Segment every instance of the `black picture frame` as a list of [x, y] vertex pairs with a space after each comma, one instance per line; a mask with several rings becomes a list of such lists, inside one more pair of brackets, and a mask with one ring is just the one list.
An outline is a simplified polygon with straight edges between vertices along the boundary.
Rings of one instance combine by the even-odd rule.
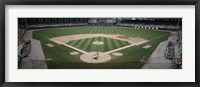
[[[130, 87], [134, 86], [143, 87], [158, 87], [162, 86], [169, 87], [198, 87], [200, 86], [199, 77], [199, 68], [200, 64], [199, 55], [199, 42], [200, 40], [198, 40], [200, 37], [199, 35], [200, 31], [199, 32], [200, 26], [200, 0], [2, 0], [1, 2], [0, 0], [1, 6], [0, 4], [1, 12], [0, 21], [1, 19], [0, 28], [0, 45], [1, 43], [0, 50], [0, 83], [1, 87], [35, 87], [33, 86], [42, 87], [64, 87], [68, 86], [70, 87], [83, 86], [87, 87], [88, 86], [100, 86], [104, 87], [113, 86], [123, 86]], [[5, 6], [8, 5], [195, 5], [195, 54], [195, 82], [152, 82], [154, 83], [148, 82], [95, 82], [91, 83], [87, 82], [86, 83], [80, 82], [55, 82], [30, 82], [5, 82], [5, 74], [6, 76], [5, 69], [5, 49], [5, 43], [6, 45], [5, 38]]]

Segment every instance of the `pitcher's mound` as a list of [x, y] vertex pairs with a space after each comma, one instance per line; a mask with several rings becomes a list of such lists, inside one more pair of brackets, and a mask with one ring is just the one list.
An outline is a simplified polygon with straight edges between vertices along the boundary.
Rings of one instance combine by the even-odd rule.
[[112, 55], [117, 56], [122, 56], [123, 54], [118, 52], [114, 52], [113, 54], [112, 52]]
[[101, 41], [94, 41], [93, 44], [96, 45], [103, 45], [105, 43]]
[[80, 53], [75, 51], [74, 52], [70, 52], [70, 55], [78, 55]]
[[111, 58], [108, 54], [100, 52], [99, 53], [98, 51], [99, 55], [96, 59], [95, 57], [97, 56], [97, 52], [92, 52], [85, 54], [81, 55], [80, 59], [85, 62], [88, 63], [103, 63], [108, 62]]

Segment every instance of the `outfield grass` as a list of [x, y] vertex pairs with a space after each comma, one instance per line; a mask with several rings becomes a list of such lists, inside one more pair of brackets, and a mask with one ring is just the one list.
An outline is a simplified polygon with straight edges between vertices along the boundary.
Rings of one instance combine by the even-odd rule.
[[[75, 27], [73, 28], [53, 28], [35, 31], [33, 33], [33, 38], [40, 40], [41, 42], [45, 57], [45, 58], [49, 58], [53, 59], [51, 61], [47, 61], [48, 68], [53, 69], [67, 69], [72, 68], [74, 69], [91, 68], [108, 69], [113, 68], [113, 69], [117, 68], [126, 69], [137, 69], [141, 68], [145, 64], [138, 61], [143, 57], [141, 56], [146, 56], [146, 58], [148, 58], [159, 44], [161, 42], [167, 39], [170, 34], [169, 32], [165, 32], [152, 30], [142, 29], [121, 28], [106, 27], [108, 28], [98, 27]], [[146, 44], [139, 45], [118, 51], [124, 54], [122, 55], [124, 56], [120, 57], [114, 56], [110, 54], [112, 58], [109, 62], [100, 64], [91, 64], [85, 63], [79, 59], [81, 54], [74, 56], [68, 54], [74, 50], [63, 45], [59, 45], [48, 40], [48, 38], [77, 34], [91, 34], [89, 33], [96, 34], [94, 33], [103, 34], [118, 34], [128, 36], [137, 36], [142, 38], [147, 39], [151, 36], [151, 40], [147, 43], [153, 46], [148, 49], [141, 48]], [[103, 41], [107, 45], [102, 45], [99, 50], [103, 52], [123, 46], [127, 45], [129, 43], [126, 43], [126, 42], [108, 38], [97, 37], [95, 38], [89, 38], [76, 41], [71, 41], [69, 44], [78, 48], [80, 48], [89, 52], [95, 50], [95, 48], [92, 44], [88, 44], [98, 39], [99, 41]], [[56, 46], [52, 48], [45, 45], [49, 43], [53, 44]]]

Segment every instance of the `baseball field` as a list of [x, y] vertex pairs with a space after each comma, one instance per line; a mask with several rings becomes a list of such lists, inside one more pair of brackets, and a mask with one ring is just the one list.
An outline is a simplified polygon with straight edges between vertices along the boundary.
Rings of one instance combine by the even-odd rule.
[[[46, 62], [49, 69], [139, 69], [146, 63], [140, 60], [147, 60], [151, 55], [159, 44], [161, 42], [168, 39], [170, 33], [162, 31], [145, 29], [139, 29], [120, 27], [68, 27], [64, 28], [52, 28], [33, 31], [33, 38], [39, 40], [41, 43], [45, 58], [46, 58]], [[95, 59], [92, 57], [98, 53], [99, 58]]]

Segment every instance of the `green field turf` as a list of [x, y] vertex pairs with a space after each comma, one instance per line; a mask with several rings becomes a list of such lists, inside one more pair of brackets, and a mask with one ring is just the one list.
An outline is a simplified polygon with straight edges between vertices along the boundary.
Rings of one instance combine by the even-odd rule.
[[[101, 52], [105, 52], [115, 49], [125, 46], [129, 45], [129, 43], [125, 41], [122, 41], [114, 39], [102, 37], [93, 37], [95, 38], [90, 38], [78, 40], [71, 41], [66, 44], [68, 44], [72, 46], [83, 50], [87, 52], [97, 52], [95, 51]], [[95, 45], [91, 43], [98, 40], [99, 41], [101, 41], [105, 43], [102, 45]]]
[[[49, 58], [53, 59], [51, 61], [47, 61], [48, 68], [53, 69], [71, 69], [69, 68], [76, 69], [91, 69], [95, 68], [104, 69], [140, 69], [145, 64], [140, 62], [140, 59], [144, 56], [148, 59], [159, 44], [161, 42], [167, 39], [170, 34], [169, 32], [158, 31], [154, 30], [140, 29], [127, 28], [117, 27], [71, 27], [73, 28], [67, 27], [69, 28], [51, 28], [42, 30], [34, 31], [33, 34], [33, 38], [39, 40], [41, 42], [45, 58]], [[91, 34], [89, 33], [96, 34], [118, 34], [128, 36], [135, 36], [147, 39], [151, 36], [151, 39], [148, 43], [149, 44], [153, 46], [147, 49], [142, 48], [143, 46], [147, 44], [147, 43], [144, 44], [136, 46], [133, 46], [129, 48], [118, 51], [124, 54], [123, 55], [119, 57], [108, 54], [112, 57], [110, 61], [106, 63], [96, 64], [92, 64], [84, 63], [84, 62], [80, 60], [81, 52], [79, 55], [73, 56], [69, 54], [70, 52], [74, 51], [76, 51], [63, 45], [60, 45], [48, 40], [48, 38], [77, 34]], [[90, 43], [97, 39], [103, 41], [104, 41], [105, 45], [102, 45], [101, 49], [100, 50], [104, 52], [113, 49], [127, 45], [128, 43], [121, 41], [108, 38], [104, 38], [99, 37], [95, 38], [89, 38], [72, 42], [68, 43], [75, 47], [83, 49], [89, 52], [89, 51], [93, 51], [93, 45]], [[49, 43], [50, 43], [56, 46], [54, 47], [49, 47], [45, 45]], [[81, 44], [84, 43], [86, 44]]]

